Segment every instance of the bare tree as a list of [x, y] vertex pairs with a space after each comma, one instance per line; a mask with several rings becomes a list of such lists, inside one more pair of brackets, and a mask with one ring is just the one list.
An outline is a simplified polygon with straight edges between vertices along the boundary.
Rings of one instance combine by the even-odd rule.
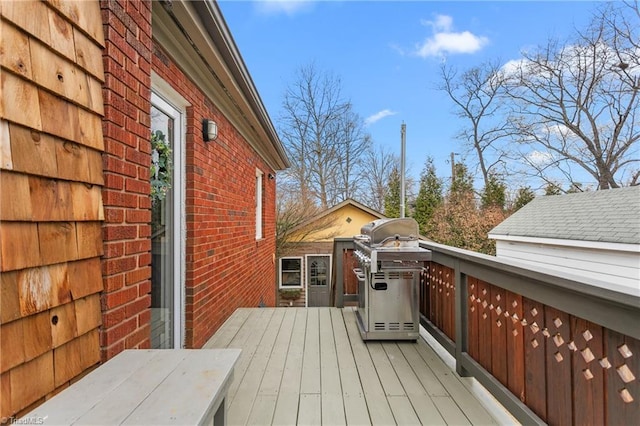
[[392, 171], [400, 168], [400, 159], [383, 146], [374, 147], [370, 145], [365, 154], [366, 170], [363, 170], [362, 181], [362, 189], [357, 197], [362, 203], [379, 212], [384, 211], [385, 200]]
[[629, 24], [633, 17], [621, 15], [622, 10], [610, 4], [605, 12], [595, 17], [587, 30], [579, 33], [575, 41], [565, 44], [552, 41], [535, 52], [524, 52], [522, 60], [507, 67], [508, 76], [507, 95], [514, 105], [509, 121], [518, 131], [517, 141], [530, 149], [524, 151], [527, 160], [538, 176], [550, 182], [549, 171], [561, 170], [575, 187], [572, 177], [576, 168], [581, 169], [593, 177], [600, 189], [614, 188], [637, 180], [640, 161], [639, 148], [640, 135], [639, 116], [640, 64], [638, 60], [638, 32], [640, 28], [640, 19], [635, 19], [635, 24]]
[[366, 166], [365, 157], [367, 151], [371, 145], [371, 137], [364, 130], [361, 118], [351, 111], [348, 111], [337, 124], [339, 127], [336, 133], [338, 137], [336, 144], [338, 148], [336, 151], [339, 158], [336, 165], [336, 170], [332, 177], [332, 181], [329, 205], [334, 205], [347, 199], [356, 197], [357, 194], [361, 187]]
[[290, 156], [292, 166], [285, 172], [291, 183], [295, 183], [301, 199], [306, 203], [317, 203], [324, 209], [343, 200], [344, 194], [351, 194], [357, 173], [357, 164], [368, 140], [363, 133], [360, 118], [353, 112], [351, 103], [342, 97], [340, 79], [329, 73], [321, 73], [312, 64], [299, 68], [295, 81], [288, 87], [283, 102], [283, 114], [281, 118], [280, 134]]
[[441, 68], [441, 82], [438, 88], [446, 93], [454, 103], [456, 115], [467, 122], [467, 126], [463, 127], [458, 136], [474, 154], [484, 181], [484, 186], [488, 185], [491, 171], [496, 165], [501, 164], [503, 155], [501, 150], [497, 145], [500, 140], [508, 135], [507, 122], [502, 117], [499, 98], [503, 91], [504, 81], [500, 65], [497, 61], [484, 63], [460, 74], [453, 68], [444, 64]]

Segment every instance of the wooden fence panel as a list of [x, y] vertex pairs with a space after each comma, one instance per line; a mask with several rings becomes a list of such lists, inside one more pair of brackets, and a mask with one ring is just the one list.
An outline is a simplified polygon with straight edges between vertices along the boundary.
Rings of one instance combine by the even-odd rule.
[[445, 275], [446, 284], [445, 295], [445, 299], [447, 304], [446, 329], [446, 334], [454, 343], [456, 339], [455, 332], [455, 306], [456, 294], [455, 275], [454, 270], [450, 268], [446, 268]]
[[626, 425], [637, 424], [640, 417], [640, 341], [633, 339], [610, 330], [605, 330], [605, 350], [606, 358], [600, 359], [600, 364], [606, 371], [607, 425]]
[[547, 342], [541, 331], [545, 328], [543, 305], [537, 302], [524, 298], [523, 301], [523, 312], [525, 321], [523, 329], [524, 330], [525, 374], [525, 389], [526, 403], [541, 419], [546, 421], [547, 417], [546, 394], [546, 359], [545, 354]]
[[425, 262], [423, 271], [420, 275], [420, 313], [426, 317], [428, 317], [430, 308], [430, 285], [428, 277], [429, 275], [430, 262]]
[[479, 321], [478, 316], [479, 310], [478, 281], [475, 277], [467, 277], [468, 293], [467, 311], [468, 319], [468, 353], [472, 358], [477, 360], [479, 356]]
[[491, 355], [492, 357], [491, 342], [491, 312], [489, 308], [491, 296], [489, 284], [479, 280], [478, 283], [479, 297], [481, 301], [478, 307], [479, 309], [478, 315], [479, 331], [479, 352], [477, 361], [488, 371], [491, 371], [492, 364]]
[[438, 292], [439, 286], [437, 278], [438, 269], [439, 265], [432, 263], [430, 269], [430, 274], [429, 278], [430, 286], [430, 299], [431, 301], [429, 314], [429, 318], [431, 322], [438, 326], [438, 312], [440, 308], [438, 297]]
[[524, 362], [524, 336], [523, 327], [521, 323], [523, 316], [522, 297], [514, 293], [506, 291], [505, 294], [506, 301], [505, 305], [509, 315], [506, 317], [507, 327], [506, 344], [507, 348], [507, 363], [508, 379], [507, 386], [512, 393], [518, 397], [521, 401], [525, 402], [525, 386], [524, 381], [525, 377]]
[[574, 424], [581, 425], [591, 425], [595, 426], [605, 424], [604, 408], [604, 371], [597, 361], [603, 357], [603, 328], [582, 319], [571, 317], [571, 328], [572, 342], [568, 343], [573, 352], [572, 359], [572, 382], [574, 406]]
[[343, 278], [343, 294], [350, 294], [348, 295], [358, 294], [358, 282], [356, 277], [352, 270], [357, 267], [357, 260], [353, 255], [353, 250], [349, 249], [343, 251], [343, 272], [342, 270]]
[[567, 343], [571, 340], [569, 315], [545, 305], [544, 311], [546, 325], [542, 332], [547, 342], [546, 346], [547, 404], [547, 423], [555, 425], [572, 425], [571, 359], [571, 355]]
[[507, 363], [507, 334], [506, 336], [507, 327], [506, 323], [507, 319], [503, 316], [506, 310], [505, 303], [506, 297], [504, 289], [494, 286], [490, 286], [491, 301], [489, 307], [491, 314], [491, 372], [503, 385], [507, 386], [508, 382]]

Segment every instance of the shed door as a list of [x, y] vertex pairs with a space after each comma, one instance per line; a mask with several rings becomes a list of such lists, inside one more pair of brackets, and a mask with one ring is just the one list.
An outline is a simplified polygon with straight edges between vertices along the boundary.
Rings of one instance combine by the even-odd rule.
[[326, 255], [308, 255], [306, 264], [307, 276], [308, 306], [313, 307], [317, 307], [330, 306], [330, 256]]

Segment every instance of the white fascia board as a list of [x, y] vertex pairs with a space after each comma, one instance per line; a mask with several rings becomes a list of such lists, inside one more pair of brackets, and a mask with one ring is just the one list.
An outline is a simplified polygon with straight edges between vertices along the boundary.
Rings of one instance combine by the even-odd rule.
[[640, 253], [640, 244], [629, 244], [605, 242], [593, 241], [558, 239], [510, 235], [494, 234], [489, 233], [488, 238], [502, 241], [519, 242], [533, 244], [547, 245], [595, 249]]

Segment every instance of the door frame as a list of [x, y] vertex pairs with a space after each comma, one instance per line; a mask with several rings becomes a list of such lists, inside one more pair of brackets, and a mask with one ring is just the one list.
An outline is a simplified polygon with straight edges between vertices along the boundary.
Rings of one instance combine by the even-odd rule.
[[[312, 257], [328, 257], [329, 259], [328, 264], [327, 285], [329, 293], [329, 299], [330, 299], [331, 289], [333, 284], [331, 279], [332, 275], [332, 254], [328, 253], [317, 253], [315, 254], [305, 254], [304, 261], [304, 274], [305, 296], [305, 307], [308, 307], [309, 295], [310, 288], [309, 279], [308, 280], [310, 271], [309, 269], [310, 265], [309, 258]], [[331, 299], [328, 304], [331, 305]]]
[[173, 316], [174, 320], [173, 329], [173, 349], [182, 349], [185, 344], [185, 295], [186, 235], [186, 216], [185, 203], [186, 181], [185, 165], [186, 161], [185, 155], [186, 139], [186, 108], [190, 104], [165, 81], [152, 72], [151, 104], [174, 119], [176, 140], [173, 148], [173, 171], [172, 188], [174, 195], [173, 215], [175, 219], [172, 237], [175, 241], [172, 258], [174, 264], [173, 277], [174, 286], [173, 291], [174, 302]]

